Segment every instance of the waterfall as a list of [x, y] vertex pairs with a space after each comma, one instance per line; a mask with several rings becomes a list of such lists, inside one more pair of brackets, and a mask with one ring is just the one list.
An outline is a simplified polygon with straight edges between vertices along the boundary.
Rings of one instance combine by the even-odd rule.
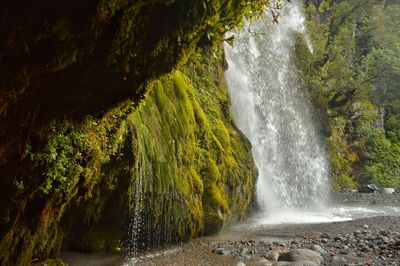
[[305, 94], [305, 89], [299, 86], [293, 59], [296, 36], [303, 36], [304, 42], [310, 44], [305, 32], [304, 16], [300, 4], [290, 4], [285, 7], [279, 24], [273, 24], [271, 18], [268, 13], [262, 18], [247, 24], [244, 30], [233, 33], [235, 37], [234, 47], [226, 45], [225, 49], [229, 67], [225, 74], [232, 102], [233, 112], [239, 126], [252, 143], [252, 152], [259, 171], [256, 192], [259, 205], [265, 213], [273, 213], [283, 209], [314, 209], [319, 206], [323, 206], [329, 192], [329, 171], [326, 156], [323, 148], [321, 135], [318, 131], [312, 116], [312, 105]]

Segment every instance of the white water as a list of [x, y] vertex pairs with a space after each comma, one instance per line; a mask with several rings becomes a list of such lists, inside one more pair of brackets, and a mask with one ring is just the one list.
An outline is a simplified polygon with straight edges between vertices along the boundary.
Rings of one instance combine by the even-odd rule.
[[281, 225], [312, 224], [326, 223], [341, 222], [367, 218], [386, 216], [400, 216], [400, 208], [392, 206], [360, 206], [354, 205], [352, 206], [346, 205], [331, 206], [323, 210], [314, 211], [312, 210], [284, 210], [277, 212], [272, 217], [266, 217], [262, 214], [255, 216], [243, 223], [232, 226], [235, 231], [246, 230], [250, 229], [253, 230], [258, 230], [258, 228], [273, 227]]
[[251, 141], [253, 154], [259, 173], [256, 192], [259, 205], [263, 211], [263, 217], [270, 216], [274, 221], [281, 222], [293, 220], [303, 221], [312, 218], [311, 214], [303, 211], [320, 209], [325, 207], [329, 191], [329, 169], [320, 135], [312, 118], [311, 104], [305, 95], [305, 89], [300, 87], [297, 79], [295, 66], [292, 60], [295, 46], [295, 36], [303, 36], [306, 43], [310, 43], [305, 36], [305, 19], [298, 4], [291, 4], [283, 13], [280, 23], [273, 25], [268, 13], [264, 18], [247, 25], [246, 29], [234, 34], [235, 38], [234, 48], [226, 45], [225, 49], [229, 66], [226, 72], [226, 80], [228, 85], [232, 103], [234, 115], [240, 128]]

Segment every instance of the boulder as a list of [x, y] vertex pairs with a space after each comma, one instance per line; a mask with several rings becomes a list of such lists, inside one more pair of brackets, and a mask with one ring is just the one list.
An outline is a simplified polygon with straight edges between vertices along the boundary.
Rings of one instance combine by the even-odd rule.
[[242, 249], [240, 253], [240, 256], [245, 257], [247, 254], [249, 250], [248, 251], [248, 247], [247, 249], [246, 247]]
[[316, 264], [316, 265], [320, 265], [323, 261], [323, 260], [322, 256], [318, 253], [312, 250], [306, 249], [293, 249], [289, 251], [289, 252], [281, 254], [279, 257], [279, 261], [295, 262], [310, 261]]
[[393, 194], [395, 191], [395, 189], [393, 188], [383, 188], [382, 191], [383, 194]]
[[347, 261], [342, 257], [336, 256], [332, 256], [327, 265], [330, 266], [343, 266], [347, 265]]
[[326, 256], [329, 255], [328, 252], [319, 245], [314, 245], [311, 247], [311, 251], [312, 250], [316, 252], [322, 256]]
[[271, 261], [275, 261], [274, 262], [278, 261], [280, 255], [279, 254], [277, 251], [270, 251], [266, 254], [265, 258]]
[[379, 192], [379, 188], [374, 184], [367, 184], [369, 185], [364, 185], [360, 186], [359, 191], [359, 192], [364, 193], [372, 193]]

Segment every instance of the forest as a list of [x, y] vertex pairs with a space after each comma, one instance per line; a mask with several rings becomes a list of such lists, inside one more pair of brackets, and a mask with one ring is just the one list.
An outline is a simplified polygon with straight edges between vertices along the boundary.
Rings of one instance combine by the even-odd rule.
[[304, 46], [299, 45], [296, 59], [303, 79], [318, 110], [327, 138], [327, 148], [330, 154], [331, 169], [334, 180], [333, 185], [335, 189], [354, 188], [358, 185], [371, 183], [398, 188], [400, 184], [399, 116], [400, 40], [399, 27], [400, 5], [399, 1], [316, 1], [306, 2], [307, 28], [313, 41], [314, 53], [310, 55]]

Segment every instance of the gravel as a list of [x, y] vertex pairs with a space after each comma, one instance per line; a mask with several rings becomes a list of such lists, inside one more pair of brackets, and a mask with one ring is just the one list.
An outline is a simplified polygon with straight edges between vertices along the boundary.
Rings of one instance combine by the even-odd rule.
[[[305, 259], [294, 262], [283, 261], [287, 254], [296, 250], [307, 250], [318, 254], [324, 259], [320, 265], [327, 265], [338, 266], [342, 265], [367, 266], [400, 265], [400, 218], [395, 216], [382, 216], [349, 221], [318, 224], [286, 225], [263, 227], [253, 227], [249, 226], [228, 228], [218, 236], [198, 238], [189, 243], [175, 246], [169, 246], [166, 250], [176, 250], [176, 252], [164, 252], [163, 255], [157, 256], [143, 254], [141, 258], [136, 259], [136, 265], [199, 265], [203, 266], [218, 265], [246, 266], [273, 265], [306, 265], [319, 264]], [[400, 207], [400, 194], [354, 193], [346, 193], [334, 196], [334, 200], [340, 204], [377, 207], [382, 206]]]

